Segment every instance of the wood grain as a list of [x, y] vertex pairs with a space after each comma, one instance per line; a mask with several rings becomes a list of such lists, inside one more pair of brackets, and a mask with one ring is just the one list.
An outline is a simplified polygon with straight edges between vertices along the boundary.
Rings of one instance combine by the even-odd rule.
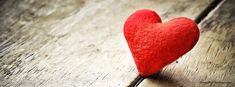
[[142, 8], [147, 8], [156, 10], [162, 17], [164, 21], [180, 16], [185, 16], [194, 19], [201, 11], [207, 7], [211, 0], [150, 0], [126, 1], [128, 0], [48, 0], [40, 1], [38, 0], [1, 0], [0, 15], [0, 87], [30, 87], [34, 86], [49, 87], [65, 87], [69, 86], [82, 87], [92, 86], [99, 87], [105, 87], [109, 86], [114, 87], [120, 87], [127, 86], [136, 78], [138, 74], [135, 67], [134, 62], [125, 41], [122, 30], [123, 24], [127, 16], [136, 10]]
[[234, 87], [235, 85], [235, 6], [234, 8], [235, 0], [227, 0], [222, 2], [221, 2], [217, 8], [210, 13], [199, 25], [201, 30], [201, 35], [199, 41], [192, 51], [191, 51], [185, 55], [176, 62], [170, 65], [163, 69], [161, 73], [150, 78], [145, 79], [138, 87]]

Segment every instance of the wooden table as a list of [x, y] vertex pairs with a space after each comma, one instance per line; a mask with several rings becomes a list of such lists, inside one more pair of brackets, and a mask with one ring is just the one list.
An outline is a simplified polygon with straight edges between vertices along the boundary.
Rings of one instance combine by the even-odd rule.
[[[78, 87], [125, 87], [127, 86], [150, 87], [235, 87], [235, 5], [235, 0], [40, 0], [1, 0], [0, 5], [0, 87]], [[153, 9], [158, 12], [162, 18], [163, 22], [176, 17], [184, 16], [195, 20], [200, 28], [201, 33], [199, 41], [193, 49], [175, 62], [169, 65], [157, 74], [149, 78], [143, 78], [139, 77], [131, 55], [123, 34], [123, 23], [130, 14], [136, 10], [143, 8]]]

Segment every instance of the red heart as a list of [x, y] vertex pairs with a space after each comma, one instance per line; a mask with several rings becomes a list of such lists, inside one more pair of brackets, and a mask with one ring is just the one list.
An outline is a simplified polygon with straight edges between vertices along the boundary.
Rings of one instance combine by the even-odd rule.
[[143, 9], [144, 10], [139, 10], [134, 13], [130, 16], [129, 16], [124, 25], [124, 34], [132, 54], [134, 58], [135, 63], [140, 74], [142, 76], [146, 77], [152, 75], [160, 70], [165, 66], [171, 63], [192, 49], [198, 40], [199, 36], [199, 30], [195, 22], [192, 20], [184, 17], [176, 18], [164, 23], [161, 23], [161, 20], [157, 13], [151, 10]]

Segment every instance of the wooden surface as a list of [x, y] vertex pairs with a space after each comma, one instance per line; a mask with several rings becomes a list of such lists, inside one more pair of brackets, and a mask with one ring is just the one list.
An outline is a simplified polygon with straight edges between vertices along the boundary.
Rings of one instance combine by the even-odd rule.
[[[2, 0], [0, 3], [0, 59], [0, 87], [30, 87], [34, 86], [49, 87], [66, 87], [70, 86], [81, 87], [93, 86], [100, 87], [119, 87], [128, 86], [138, 75], [135, 65], [124, 38], [122, 30], [125, 19], [134, 11], [141, 8], [147, 8], [156, 10], [161, 16], [164, 22], [165, 21], [175, 17], [184, 16], [194, 19], [213, 1], [211, 0], [144, 0], [133, 1], [121, 0], [47, 0], [43, 1], [35, 0]], [[199, 61], [205, 62], [207, 68], [220, 66], [218, 71], [222, 73], [220, 77], [225, 77], [223, 78], [227, 81], [235, 80], [230, 75], [226, 76], [221, 72], [227, 73], [227, 68], [234, 68], [231, 65], [233, 62], [231, 55], [234, 57], [232, 46], [234, 49], [234, 43], [230, 42], [222, 42], [225, 40], [227, 41], [232, 40], [232, 36], [226, 39], [217, 35], [230, 33], [228, 29], [222, 33], [212, 32], [209, 25], [209, 28], [205, 28], [205, 34], [201, 36], [206, 38], [201, 39], [195, 50], [202, 50], [200, 51], [193, 51], [188, 54], [191, 60], [187, 58], [184, 60], [197, 61], [195, 65], [181, 61], [174, 67], [186, 65], [189, 69], [179, 68], [180, 69], [167, 68], [168, 70], [162, 71], [173, 75], [171, 71], [180, 74], [175, 78], [184, 77], [188, 80], [183, 80], [184, 83], [191, 79], [204, 79], [203, 76], [196, 76], [199, 72], [192, 67], [198, 68]], [[218, 77], [211, 77], [219, 74], [208, 75], [208, 69], [203, 66], [199, 66], [202, 67], [201, 74], [205, 73], [205, 84], [212, 84], [207, 82], [215, 80], [213, 79]], [[210, 59], [217, 53], [220, 53], [214, 58], [219, 60], [223, 57], [226, 57], [224, 61], [219, 61]], [[205, 53], [205, 51], [211, 42], [209, 53]], [[203, 58], [204, 56], [206, 60], [196, 60], [199, 58]], [[220, 65], [220, 62], [223, 62], [229, 65]], [[142, 86], [149, 81], [148, 79], [143, 82]], [[194, 72], [196, 73], [185, 74], [185, 72]], [[224, 45], [225, 45], [224, 49], [218, 49]], [[213, 39], [213, 35], [218, 38]], [[183, 72], [179, 70], [188, 70]], [[207, 62], [212, 63], [212, 65], [208, 64]], [[195, 56], [195, 58], [191, 58], [191, 56]], [[230, 71], [232, 75], [235, 74]], [[214, 81], [221, 81], [219, 79]], [[218, 17], [212, 17], [216, 19]], [[204, 47], [202, 49], [198, 47]]]
[[235, 9], [234, 4], [235, 6], [235, 0], [227, 0], [222, 2], [217, 7], [217, 8], [212, 11], [199, 25], [201, 30], [201, 35], [199, 41], [194, 49], [188, 53], [182, 58], [178, 60], [178, 63], [174, 63], [163, 69], [161, 73], [153, 77], [145, 79], [140, 83], [138, 87], [235, 87]]

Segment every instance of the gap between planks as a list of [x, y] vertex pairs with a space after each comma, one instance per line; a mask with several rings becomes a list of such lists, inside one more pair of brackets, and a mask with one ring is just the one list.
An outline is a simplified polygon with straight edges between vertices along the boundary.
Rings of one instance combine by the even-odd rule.
[[[215, 0], [209, 4], [208, 7], [207, 7], [194, 19], [197, 24], [199, 24], [209, 13], [213, 10], [221, 3], [223, 3], [221, 2], [225, 0]], [[146, 77], [137, 76], [130, 84], [128, 87], [137, 87], [145, 78]], [[158, 72], [157, 72], [156, 76], [159, 75], [160, 71]]]

